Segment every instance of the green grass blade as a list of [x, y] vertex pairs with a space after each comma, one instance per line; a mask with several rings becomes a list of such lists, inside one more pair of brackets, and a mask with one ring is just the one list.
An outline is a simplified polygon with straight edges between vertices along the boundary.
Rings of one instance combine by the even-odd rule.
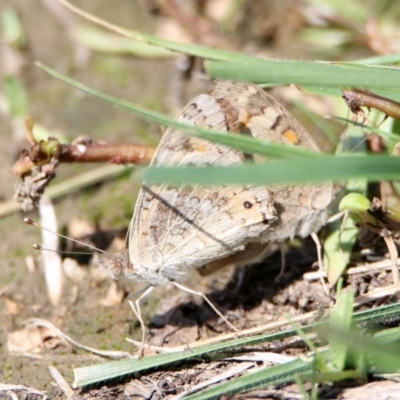
[[145, 58], [163, 58], [173, 56], [173, 53], [159, 46], [152, 45], [126, 37], [108, 32], [102, 29], [92, 27], [85, 24], [86, 25], [77, 25], [71, 30], [71, 34], [78, 43], [93, 51], [106, 53], [109, 54], [128, 54]]
[[238, 166], [220, 167], [154, 167], [146, 168], [143, 172], [143, 176], [147, 183], [155, 184], [167, 182], [173, 184], [197, 184], [210, 185], [233, 184], [253, 184], [262, 185], [285, 184], [297, 184], [309, 182], [339, 181], [348, 179], [363, 178], [371, 180], [400, 180], [400, 157], [384, 156], [363, 156], [359, 155], [331, 156], [324, 155], [324, 157], [316, 158], [286, 160], [255, 164], [246, 164]]
[[[370, 133], [374, 133], [380, 136], [386, 140], [399, 141], [400, 137], [397, 133], [390, 132], [371, 126], [364, 125], [357, 122], [351, 121], [347, 119], [339, 117], [335, 117], [336, 120], [342, 121], [348, 124], [352, 124], [354, 128], [358, 127], [365, 131], [367, 131]], [[351, 150], [352, 149], [348, 150], [350, 152]]]
[[336, 146], [338, 142], [338, 138], [330, 122], [328, 122], [326, 118], [324, 118], [310, 110], [309, 108], [304, 105], [304, 103], [298, 100], [294, 100], [293, 104], [296, 108], [296, 109], [300, 110], [305, 117], [308, 118], [312, 126], [322, 131], [326, 138], [332, 145]]
[[[282, 365], [266, 368], [256, 372], [248, 374], [233, 381], [224, 383], [196, 394], [187, 397], [187, 399], [194, 400], [200, 400], [220, 398], [225, 394], [242, 393], [252, 389], [262, 388], [270, 385], [290, 382], [295, 379], [295, 374], [301, 374], [305, 378], [310, 379], [321, 378], [317, 381], [336, 381], [346, 379], [354, 379], [362, 377], [359, 371], [352, 371], [352, 370], [318, 374], [316, 376], [312, 364], [301, 360], [295, 360], [295, 361]], [[365, 336], [360, 336], [358, 331], [349, 330], [351, 319], [351, 310], [352, 294], [344, 300], [344, 309], [339, 312], [344, 312], [343, 317], [345, 321], [337, 321], [345, 330], [335, 328], [335, 326], [331, 326], [331, 340], [335, 340], [339, 346], [342, 342], [351, 343], [352, 349], [356, 349], [364, 355], [371, 354], [369, 367], [373, 366], [379, 370], [388, 372], [398, 370], [400, 363], [399, 351], [390, 352], [390, 345], [394, 342], [398, 341], [400, 333], [399, 328], [388, 329], [387, 332], [382, 332], [376, 335], [373, 340]], [[354, 321], [361, 322], [360, 317], [360, 313], [354, 315]], [[382, 315], [391, 307], [382, 307]], [[318, 354], [323, 357], [327, 355], [327, 351], [323, 351]], [[391, 309], [396, 313], [395, 309], [399, 309], [400, 305], [397, 305]], [[371, 310], [367, 310], [364, 314], [371, 314]], [[369, 351], [373, 346], [373, 351]], [[388, 360], [387, 364], [384, 360]]]
[[64, 0], [58, 0], [72, 11], [88, 20], [119, 34], [144, 43], [157, 46], [176, 52], [184, 53], [190, 55], [218, 60], [235, 61], [252, 59], [253, 57], [234, 52], [227, 51], [188, 44], [184, 44], [164, 39], [148, 34], [146, 34], [136, 31], [125, 29], [94, 16], [86, 12]]
[[242, 393], [251, 390], [272, 385], [286, 383], [294, 381], [294, 375], [299, 374], [307, 373], [311, 372], [311, 363], [299, 359], [285, 364], [263, 368], [255, 372], [251, 372], [243, 376], [216, 386], [205, 390], [199, 393], [187, 396], [185, 399], [190, 400], [198, 400], [219, 399], [228, 394]]
[[[354, 244], [359, 231], [351, 219], [344, 217], [327, 226], [327, 233], [324, 240], [324, 267], [328, 278], [328, 282], [332, 285], [336, 284], [338, 280], [346, 268], [350, 260]], [[342, 133], [341, 138], [336, 150], [336, 154], [354, 154], [354, 152], [365, 155], [367, 152], [366, 144], [363, 130], [352, 125], [348, 125], [347, 129]], [[367, 180], [363, 178], [354, 180], [347, 180], [345, 187], [341, 191], [341, 197], [345, 196], [348, 192], [366, 193], [368, 184]], [[333, 213], [339, 212], [336, 204]]]
[[14, 117], [25, 117], [28, 112], [28, 100], [26, 90], [22, 82], [19, 78], [12, 76], [8, 76], [3, 79], [3, 93], [7, 101], [10, 113]]
[[322, 154], [299, 148], [292, 146], [288, 146], [256, 139], [248, 136], [216, 131], [209, 129], [198, 127], [180, 122], [163, 114], [155, 112], [127, 101], [122, 100], [89, 87], [70, 78], [41, 63], [35, 64], [49, 74], [62, 81], [92, 96], [100, 99], [118, 107], [140, 116], [156, 124], [183, 130], [188, 133], [211, 141], [238, 149], [246, 153], [252, 154], [256, 153], [262, 155], [272, 158], [278, 158], [289, 159], [295, 157], [322, 157]]
[[[256, 345], [270, 341], [280, 340], [297, 335], [295, 329], [290, 329], [276, 333], [267, 333], [239, 339], [235, 339], [210, 345], [193, 348], [190, 352], [185, 351], [180, 353], [158, 355], [144, 358], [140, 360], [134, 359], [117, 361], [101, 364], [101, 369], [98, 364], [74, 369], [75, 379], [75, 385], [80, 386], [85, 386], [107, 380], [130, 374], [142, 372], [146, 371], [150, 369], [159, 368], [184, 361], [210, 358], [226, 353], [231, 349], [240, 348], [245, 346]], [[359, 324], [367, 324], [372, 325], [398, 317], [400, 310], [400, 303], [356, 313], [354, 315], [354, 321]], [[317, 323], [302, 327], [303, 331], [308, 332], [315, 331], [328, 322], [317, 322]]]
[[131, 31], [131, 37], [149, 44], [159, 46], [172, 51], [207, 59], [219, 60], [233, 62], [245, 62], [256, 58], [252, 56], [248, 56], [238, 53], [219, 49], [215, 49], [191, 44], [184, 44], [167, 40], [147, 34], [143, 34], [138, 32]]
[[400, 329], [399, 327], [396, 327], [392, 328], [386, 329], [375, 334], [374, 337], [380, 341], [380, 343], [390, 343], [399, 341], [400, 337]]
[[400, 314], [400, 302], [392, 304], [377, 308], [364, 311], [358, 312], [354, 314], [354, 321], [357, 323], [362, 323], [370, 325], [377, 324], [381, 322], [388, 322], [398, 318]]
[[379, 65], [396, 64], [400, 64], [400, 54], [388, 54], [390, 55], [379, 56], [362, 59], [356, 60], [352, 62], [366, 65]]
[[110, 379], [151, 369], [178, 363], [183, 361], [194, 360], [200, 358], [212, 358], [218, 355], [219, 356], [229, 349], [252, 345], [282, 339], [294, 335], [295, 331], [291, 329], [277, 333], [268, 333], [245, 338], [236, 339], [224, 342], [201, 346], [191, 349], [190, 352], [185, 351], [176, 353], [151, 356], [140, 359], [130, 359], [117, 361], [101, 364], [101, 368], [97, 365], [78, 368], [74, 369], [75, 379], [75, 385], [80, 386], [85, 386], [102, 381], [106, 379]]
[[352, 325], [352, 321], [354, 297], [354, 290], [347, 290], [341, 292], [337, 301], [336, 307], [332, 309], [329, 320], [329, 329], [328, 333], [329, 337], [329, 348], [328, 353], [329, 360], [335, 371], [343, 371], [345, 368], [349, 350], [349, 343], [336, 335], [329, 336], [331, 329], [338, 329], [344, 333], [348, 333]]
[[380, 337], [372, 337], [365, 334], [360, 334], [359, 330], [353, 330], [346, 332], [332, 328], [330, 331], [330, 336], [332, 339], [335, 335], [337, 341], [346, 341], [353, 352], [357, 352], [366, 355], [368, 359], [368, 369], [371, 370], [371, 368], [383, 373], [398, 372], [400, 368], [400, 352], [399, 335], [400, 331], [390, 331], [387, 337], [382, 333]]
[[383, 89], [400, 90], [400, 69], [394, 68], [385, 68], [378, 66], [362, 66], [358, 64], [349, 64], [314, 62], [276, 61], [253, 60], [244, 62], [232, 62], [206, 61], [206, 71], [214, 78], [230, 79], [260, 83], [293, 84], [305, 86], [334, 87], [367, 87], [370, 89]]

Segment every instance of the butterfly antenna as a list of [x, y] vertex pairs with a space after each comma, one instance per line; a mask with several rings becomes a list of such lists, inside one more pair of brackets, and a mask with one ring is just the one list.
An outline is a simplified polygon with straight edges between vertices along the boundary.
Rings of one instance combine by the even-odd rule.
[[[36, 250], [40, 250], [57, 253], [60, 254], [71, 254], [71, 252], [69, 251], [56, 250], [54, 249], [46, 248], [38, 244], [33, 244], [32, 247]], [[75, 252], [74, 250], [73, 254], [82, 255], [89, 255], [94, 253], [88, 252]], [[100, 251], [99, 249], [98, 251]]]
[[[62, 238], [76, 243], [87, 247], [95, 251], [103, 254], [108, 257], [109, 257], [108, 253], [94, 246], [90, 245], [86, 243], [72, 238], [55, 232], [36, 223], [32, 220], [28, 218], [24, 218], [24, 222], [29, 225], [31, 225], [51, 233], [57, 236]], [[38, 244], [34, 244], [33, 247], [34, 249], [41, 250], [51, 251], [61, 253], [67, 253], [69, 252], [65, 252], [51, 249], [44, 248]], [[78, 254], [90, 254], [88, 253], [75, 253]]]

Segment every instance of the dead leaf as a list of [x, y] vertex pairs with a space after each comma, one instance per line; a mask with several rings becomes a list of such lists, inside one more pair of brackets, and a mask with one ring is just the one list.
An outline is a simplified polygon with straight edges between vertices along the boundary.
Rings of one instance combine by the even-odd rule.
[[59, 346], [62, 341], [50, 329], [42, 327], [36, 327], [32, 328], [26, 328], [7, 334], [7, 348], [10, 353], [29, 353], [38, 354], [42, 352], [44, 348], [54, 348]]

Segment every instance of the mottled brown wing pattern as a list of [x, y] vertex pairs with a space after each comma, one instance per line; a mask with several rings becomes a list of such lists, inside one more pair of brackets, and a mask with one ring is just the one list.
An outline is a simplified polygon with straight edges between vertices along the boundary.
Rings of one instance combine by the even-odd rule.
[[[318, 147], [312, 138], [302, 125], [271, 96], [257, 86], [252, 84], [228, 81], [216, 81], [209, 94], [217, 99], [222, 98], [230, 103], [233, 108], [237, 110], [239, 124], [242, 132], [262, 140], [271, 141], [291, 146], [296, 146], [310, 150], [319, 151]], [[333, 185], [329, 183], [321, 185], [305, 185], [276, 187], [270, 188], [274, 193], [274, 205], [278, 213], [279, 221], [263, 236], [263, 241], [267, 242], [282, 241], [297, 235], [303, 237], [317, 231], [325, 222], [327, 208], [331, 201], [334, 193]], [[259, 161], [263, 159], [259, 157], [254, 160]]]
[[259, 87], [253, 84], [247, 83], [228, 81], [215, 81], [210, 91], [210, 96], [217, 99], [221, 98], [230, 103], [231, 107], [237, 111], [237, 117], [241, 131], [259, 139], [290, 145], [295, 145], [310, 150], [319, 151], [318, 147], [310, 135], [300, 123], [278, 102], [274, 98]]
[[[246, 187], [240, 186], [218, 187], [190, 186], [172, 187], [165, 185], [143, 186], [137, 201], [129, 232], [128, 241], [130, 263], [123, 272], [130, 279], [147, 281], [153, 285], [165, 284], [169, 281], [181, 279], [188, 268], [201, 266], [244, 249], [247, 243], [259, 240], [270, 228], [276, 220], [271, 193], [266, 187]], [[242, 152], [189, 136], [184, 132], [169, 128], [162, 138], [151, 165], [227, 165], [243, 163], [245, 157]], [[214, 96], [200, 95], [184, 109], [178, 120], [184, 122], [225, 132], [235, 126], [235, 107], [232, 108], [233, 113], [228, 116]]]

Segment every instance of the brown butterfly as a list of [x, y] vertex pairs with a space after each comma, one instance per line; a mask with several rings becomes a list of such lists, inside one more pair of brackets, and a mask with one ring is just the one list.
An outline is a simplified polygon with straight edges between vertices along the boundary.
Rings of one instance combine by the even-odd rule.
[[[191, 185], [171, 186], [167, 184], [155, 185], [144, 184], [139, 194], [129, 229], [127, 244], [127, 259], [122, 257], [108, 267], [114, 277], [124, 274], [130, 280], [149, 282], [150, 287], [141, 297], [147, 295], [152, 287], [173, 282], [179, 287], [189, 290], [176, 282], [184, 278], [188, 269], [212, 265], [222, 266], [231, 262], [247, 263], [263, 252], [268, 243], [285, 240], [297, 236], [304, 237], [317, 230], [325, 223], [327, 210], [334, 193], [333, 184], [303, 185], [270, 187], [253, 185], [210, 187]], [[253, 84], [225, 81], [215, 81], [208, 95], [202, 94], [189, 103], [178, 117], [178, 121], [222, 131], [240, 133], [264, 140], [319, 151], [318, 147], [302, 125], [271, 96]], [[175, 166], [194, 165], [198, 166], [211, 165], [227, 166], [241, 164], [251, 157], [240, 151], [188, 135], [183, 131], [169, 128], [161, 139], [151, 165]], [[252, 156], [255, 162], [266, 161], [261, 156]], [[139, 298], [136, 303], [140, 319]]]

